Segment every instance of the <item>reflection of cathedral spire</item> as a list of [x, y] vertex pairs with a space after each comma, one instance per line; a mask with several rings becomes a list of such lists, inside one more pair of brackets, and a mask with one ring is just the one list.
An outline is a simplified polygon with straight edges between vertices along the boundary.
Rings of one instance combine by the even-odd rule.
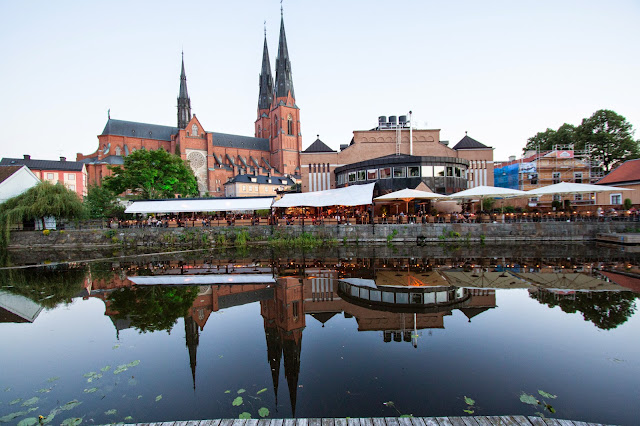
[[186, 345], [188, 349], [190, 365], [192, 373], [193, 387], [195, 391], [196, 385], [196, 365], [197, 349], [199, 342], [199, 333], [198, 326], [194, 319], [190, 316], [186, 316], [184, 319], [186, 339]]
[[282, 343], [277, 328], [273, 325], [269, 326], [267, 320], [265, 320], [265, 332], [267, 347], [267, 354], [272, 376], [273, 386], [276, 406], [277, 406], [279, 374], [282, 355]]
[[292, 410], [292, 417], [295, 417], [296, 404], [298, 383], [300, 368], [301, 342], [302, 334], [302, 329], [293, 331], [290, 335], [285, 336], [283, 348], [284, 358], [285, 376], [287, 380]]

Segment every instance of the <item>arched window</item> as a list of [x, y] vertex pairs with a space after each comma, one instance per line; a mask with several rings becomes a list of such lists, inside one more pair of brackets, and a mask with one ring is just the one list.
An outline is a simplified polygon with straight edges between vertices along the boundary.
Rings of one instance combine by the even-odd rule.
[[196, 124], [193, 124], [192, 127], [191, 136], [198, 136], [198, 128]]
[[288, 136], [289, 135], [293, 135], [293, 120], [291, 115], [289, 115], [287, 119]]
[[120, 156], [121, 154], [121, 149], [118, 145], [115, 149], [115, 155]]
[[278, 133], [278, 118], [276, 114], [274, 117], [273, 135], [273, 137], [276, 137]]

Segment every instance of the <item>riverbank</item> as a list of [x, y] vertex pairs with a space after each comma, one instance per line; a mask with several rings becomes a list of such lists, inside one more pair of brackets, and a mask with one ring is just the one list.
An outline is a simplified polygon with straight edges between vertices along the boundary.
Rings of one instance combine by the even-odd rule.
[[47, 236], [40, 231], [12, 231], [8, 249], [41, 248], [84, 248], [153, 247], [200, 247], [205, 248], [228, 245], [269, 244], [280, 241], [284, 244], [294, 244], [292, 240], [306, 238], [310, 241], [352, 244], [416, 243], [421, 244], [437, 242], [467, 243], [474, 242], [487, 243], [522, 242], [566, 242], [595, 241], [599, 233], [640, 232], [640, 223], [628, 222], [539, 222], [535, 223], [492, 223], [472, 224], [466, 223], [444, 224], [407, 224], [314, 226], [310, 225], [184, 228], [136, 228], [73, 230], [51, 231]]

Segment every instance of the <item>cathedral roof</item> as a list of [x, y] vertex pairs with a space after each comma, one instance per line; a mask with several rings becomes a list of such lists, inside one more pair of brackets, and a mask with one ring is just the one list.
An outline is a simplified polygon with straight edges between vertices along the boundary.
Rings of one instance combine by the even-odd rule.
[[303, 152], [307, 153], [328, 152], [335, 152], [337, 151], [333, 150], [318, 138], [305, 150]]
[[280, 29], [278, 53], [276, 59], [275, 96], [278, 98], [283, 97], [287, 97], [290, 91], [292, 98], [295, 98], [292, 76], [291, 65], [289, 57], [286, 38], [283, 18], [281, 18], [281, 25]]
[[454, 150], [467, 149], [487, 149], [491, 147], [489, 147], [470, 137], [466, 135], [453, 147]]
[[101, 135], [108, 135], [125, 136], [138, 138], [171, 141], [171, 136], [178, 133], [178, 128], [176, 127], [151, 124], [112, 119], [109, 119]]
[[269, 56], [266, 38], [266, 34], [265, 36], [263, 51], [262, 67], [260, 75], [258, 109], [270, 109], [273, 98], [273, 78], [271, 72]]
[[264, 151], [270, 151], [269, 139], [263, 138], [259, 138], [228, 134], [212, 132], [213, 145], [216, 146], [245, 149], [259, 150]]

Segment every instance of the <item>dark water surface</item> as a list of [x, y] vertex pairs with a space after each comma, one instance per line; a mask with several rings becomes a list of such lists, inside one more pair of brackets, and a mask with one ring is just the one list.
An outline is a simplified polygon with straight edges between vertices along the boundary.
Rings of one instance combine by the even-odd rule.
[[80, 417], [83, 423], [142, 422], [239, 417], [321, 417], [436, 416], [493, 415], [542, 413], [546, 416], [602, 423], [637, 424], [640, 413], [640, 317], [637, 312], [639, 255], [611, 248], [539, 246], [531, 256], [523, 249], [466, 248], [461, 251], [426, 248], [335, 250], [335, 255], [296, 252], [280, 255], [266, 251], [226, 253], [217, 252], [116, 258], [105, 261], [54, 264], [41, 267], [0, 270], [0, 420], [12, 425], [42, 415], [53, 424]]

